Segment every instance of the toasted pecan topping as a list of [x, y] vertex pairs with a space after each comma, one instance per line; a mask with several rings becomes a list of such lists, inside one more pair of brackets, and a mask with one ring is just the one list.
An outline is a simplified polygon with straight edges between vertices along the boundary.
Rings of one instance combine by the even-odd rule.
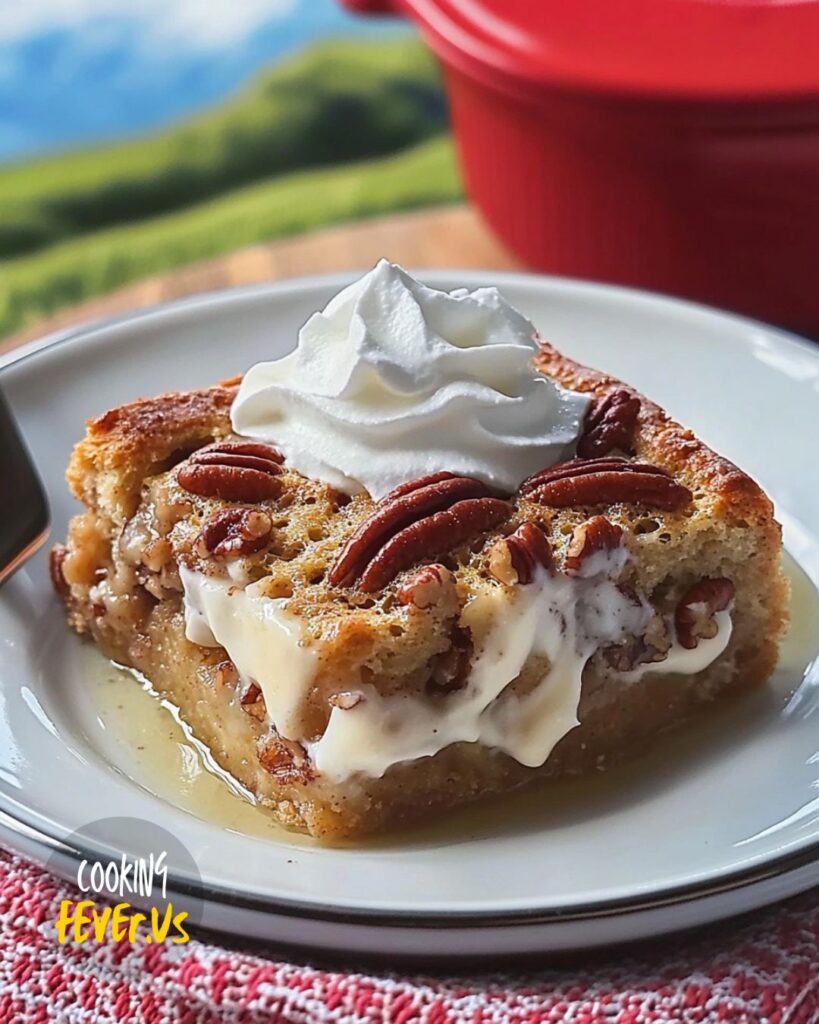
[[226, 686], [234, 686], [238, 683], [239, 677], [238, 671], [231, 659], [225, 659], [217, 664], [214, 668], [214, 682], [217, 687]]
[[642, 402], [639, 397], [625, 388], [617, 388], [592, 404], [585, 418], [583, 432], [578, 442], [577, 455], [584, 458], [603, 457], [613, 450], [631, 451], [633, 436]]
[[60, 597], [64, 598], [68, 596], [70, 589], [63, 572], [63, 564], [68, 552], [66, 546], [62, 544], [55, 544], [49, 554], [49, 572], [52, 584], [55, 590]]
[[249, 705], [254, 703], [261, 697], [261, 690], [257, 683], [251, 681], [242, 695], [240, 703], [243, 705]]
[[240, 704], [244, 712], [248, 714], [259, 722], [264, 722], [267, 716], [267, 711], [261, 689], [257, 683], [251, 680], [242, 694], [240, 698]]
[[404, 580], [397, 592], [397, 601], [403, 605], [412, 605], [420, 609], [426, 609], [443, 605], [447, 598], [455, 593], [455, 577], [447, 568], [439, 564], [430, 564], [423, 567]]
[[593, 459], [577, 458], [548, 467], [533, 474], [520, 484], [519, 491], [521, 495], [527, 496], [543, 485], [565, 478], [570, 478], [602, 472], [623, 472], [668, 475], [665, 471], [651, 464], [633, 461], [619, 456], [609, 456], [605, 458]]
[[365, 695], [359, 691], [342, 691], [332, 695], [327, 700], [332, 706], [337, 707], [341, 710], [350, 710], [365, 701]]
[[735, 590], [733, 582], [726, 578], [704, 578], [689, 588], [678, 603], [675, 613], [675, 626], [678, 640], [683, 647], [692, 649], [696, 647], [700, 639], [709, 639], [717, 634], [717, 625], [713, 617], [717, 612], [725, 610], [734, 598]]
[[431, 675], [427, 681], [426, 688], [429, 694], [434, 697], [445, 696], [463, 688], [467, 683], [472, 662], [473, 644], [471, 632], [465, 628], [457, 626], [452, 631], [450, 648], [433, 657], [431, 664]]
[[281, 485], [278, 477], [281, 471], [282, 455], [272, 447], [263, 443], [247, 441], [230, 441], [216, 443], [193, 453], [180, 467], [177, 473], [177, 482], [187, 491], [205, 497], [231, 501], [258, 502], [275, 497], [279, 494]]
[[283, 781], [305, 784], [315, 778], [315, 771], [303, 747], [298, 742], [284, 739], [272, 730], [259, 749], [259, 759], [263, 768], [275, 777]]
[[207, 520], [200, 531], [195, 546], [197, 551], [202, 557], [233, 558], [249, 555], [263, 549], [269, 541], [272, 530], [272, 520], [266, 512], [257, 509], [235, 506], [220, 509]]
[[170, 541], [163, 537], [156, 537], [147, 543], [142, 550], [141, 559], [142, 563], [150, 572], [159, 573], [165, 567], [171, 564], [173, 560], [173, 548]]
[[622, 543], [623, 530], [603, 516], [594, 516], [584, 523], [575, 528], [566, 550], [564, 565], [565, 571], [570, 574], [579, 575], [588, 564], [588, 560], [597, 553], [615, 551]]
[[451, 507], [419, 519], [392, 536], [367, 565], [360, 578], [358, 585], [360, 590], [371, 593], [382, 589], [401, 572], [421, 560], [440, 556], [481, 533], [491, 529], [507, 518], [511, 510], [509, 504], [497, 498], [483, 497], [458, 501]]
[[669, 511], [678, 510], [690, 502], [692, 497], [690, 492], [659, 467], [619, 458], [609, 457], [598, 459], [575, 459], [538, 472], [524, 481], [519, 490], [521, 495], [540, 504], [552, 507], [574, 507], [617, 503], [640, 504]]
[[284, 457], [277, 449], [265, 442], [241, 439], [216, 442], [195, 452], [194, 455], [201, 456], [216, 454], [235, 460], [230, 464], [239, 465], [246, 464], [238, 460], [258, 459], [264, 462], [283, 463]]
[[[488, 497], [490, 492], [486, 485], [475, 479], [449, 474], [436, 474], [401, 486], [383, 498], [374, 511], [356, 530], [343, 547], [328, 576], [330, 583], [336, 586], [350, 586], [363, 575], [369, 564], [379, 557], [389, 543], [406, 529], [464, 501], [474, 499], [497, 501]], [[432, 557], [457, 545], [461, 542], [453, 539], [452, 543], [437, 547], [433, 552], [431, 544], [421, 545], [425, 550], [419, 557]], [[389, 582], [399, 571], [412, 565], [414, 561], [402, 560], [384, 582]], [[471, 506], [466, 511], [475, 516]], [[508, 513], [509, 506], [501, 502]], [[365, 589], [380, 589], [369, 585]]]
[[499, 540], [494, 544], [489, 556], [489, 571], [496, 579], [507, 585], [527, 585], [532, 581], [538, 566], [548, 570], [552, 570], [553, 564], [551, 546], [541, 527], [533, 522], [523, 523], [511, 536]]
[[671, 646], [671, 638], [668, 628], [662, 615], [655, 613], [642, 636], [628, 636], [619, 642], [602, 648], [601, 655], [605, 663], [617, 672], [631, 672], [640, 665], [659, 664], [666, 659]]
[[398, 498], [427, 486], [455, 478], [457, 474], [447, 471], [440, 471], [417, 479], [405, 482], [401, 484], [386, 494], [378, 504], [385, 505]]

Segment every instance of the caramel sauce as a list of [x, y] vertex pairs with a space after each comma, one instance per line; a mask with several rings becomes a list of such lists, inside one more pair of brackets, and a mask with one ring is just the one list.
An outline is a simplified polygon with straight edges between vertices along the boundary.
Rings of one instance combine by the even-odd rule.
[[[653, 749], [626, 763], [577, 778], [535, 783], [517, 792], [447, 813], [443, 821], [420, 828], [343, 843], [350, 846], [376, 848], [428, 846], [465, 842], [490, 835], [556, 828], [616, 811], [618, 805], [641, 798], [640, 793], [653, 792], [697, 760], [723, 747], [728, 730], [734, 738], [758, 728], [770, 715], [778, 713], [806, 673], [817, 652], [815, 625], [819, 618], [819, 591], [787, 553], [783, 564], [792, 586], [792, 620], [781, 648], [779, 666], [771, 683], [739, 698], [724, 701], [681, 730], [663, 736]], [[87, 676], [101, 727], [117, 738], [119, 749], [126, 751], [118, 768], [139, 786], [175, 806], [222, 829], [301, 847], [317, 845], [316, 839], [284, 830], [265, 807], [219, 766], [181, 720], [177, 709], [128, 671], [113, 666], [96, 650], [87, 648]]]

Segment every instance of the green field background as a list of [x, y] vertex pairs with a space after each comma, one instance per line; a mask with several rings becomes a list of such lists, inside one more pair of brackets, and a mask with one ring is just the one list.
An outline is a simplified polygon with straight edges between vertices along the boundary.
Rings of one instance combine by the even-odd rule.
[[62, 308], [140, 278], [255, 243], [286, 236], [334, 222], [450, 201], [461, 195], [437, 68], [419, 42], [410, 38], [376, 42], [327, 41], [272, 69], [226, 104], [147, 138], [0, 169], [0, 336], [8, 335]]

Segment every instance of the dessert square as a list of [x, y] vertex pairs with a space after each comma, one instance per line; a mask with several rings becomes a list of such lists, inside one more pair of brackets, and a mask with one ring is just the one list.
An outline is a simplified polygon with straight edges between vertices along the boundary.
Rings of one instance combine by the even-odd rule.
[[770, 501], [756, 483], [625, 383], [573, 362], [534, 334], [533, 327], [493, 289], [446, 294], [426, 287], [384, 262], [307, 321], [295, 353], [211, 388], [135, 401], [91, 421], [68, 466], [69, 485], [84, 507], [52, 554], [52, 575], [74, 630], [93, 639], [108, 656], [141, 672], [172, 702], [216, 759], [287, 826], [327, 840], [359, 836], [433, 818], [456, 806], [515, 788], [533, 779], [586, 772], [635, 754], [721, 697], [763, 683], [773, 670], [787, 615], [787, 587], [780, 567], [781, 539]]

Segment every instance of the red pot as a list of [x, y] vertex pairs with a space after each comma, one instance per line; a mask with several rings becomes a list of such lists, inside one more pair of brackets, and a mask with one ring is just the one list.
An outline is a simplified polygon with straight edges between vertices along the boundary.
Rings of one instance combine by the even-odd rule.
[[413, 18], [443, 65], [452, 118], [467, 189], [501, 239], [527, 263], [544, 271], [645, 287], [722, 305], [819, 336], [819, 1], [810, 0], [343, 0], [349, 8], [372, 13], [402, 13]]

